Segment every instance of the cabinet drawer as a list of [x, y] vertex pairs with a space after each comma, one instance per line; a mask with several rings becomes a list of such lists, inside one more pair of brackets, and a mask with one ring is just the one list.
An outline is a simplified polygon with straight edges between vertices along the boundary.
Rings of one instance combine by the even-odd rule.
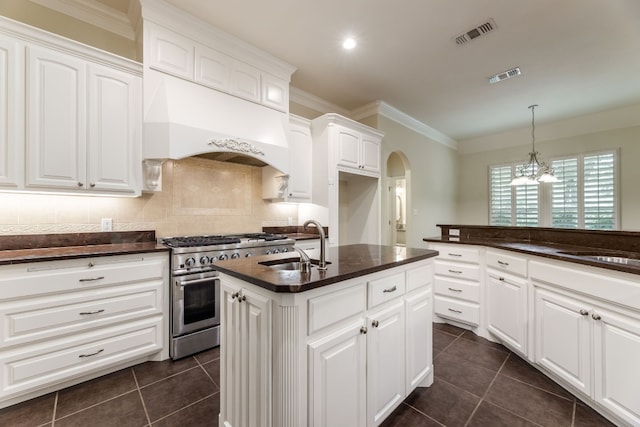
[[478, 283], [464, 281], [446, 277], [437, 277], [434, 281], [434, 285], [435, 293], [441, 295], [453, 298], [465, 300], [472, 302], [479, 303], [480, 287]]
[[433, 264], [429, 262], [429, 264], [414, 268], [406, 271], [406, 284], [407, 292], [410, 292], [421, 287], [432, 283], [433, 279]]
[[432, 245], [432, 249], [439, 251], [438, 259], [444, 260], [448, 260], [472, 263], [478, 264], [480, 259], [480, 253], [479, 249], [455, 245]]
[[488, 268], [492, 268], [526, 277], [527, 273], [527, 259], [520, 257], [518, 257], [501, 252], [488, 250], [485, 256], [486, 265]]
[[448, 318], [476, 326], [479, 325], [479, 305], [474, 303], [464, 301], [456, 300], [442, 296], [436, 295], [434, 299], [434, 310], [436, 314], [442, 317]]
[[155, 317], [114, 327], [102, 329], [44, 343], [21, 347], [13, 351], [0, 351], [0, 367], [2, 371], [0, 396], [7, 397], [21, 394], [88, 373], [98, 371], [107, 367], [152, 354], [162, 349], [163, 341], [162, 316]]
[[168, 254], [160, 255], [146, 255], [87, 258], [73, 260], [23, 264], [0, 269], [0, 298], [9, 299], [67, 291], [83, 290], [120, 284], [162, 279], [168, 275]]
[[438, 275], [446, 276], [476, 281], [480, 279], [480, 269], [478, 265], [449, 262], [437, 259], [434, 264], [435, 274]]
[[370, 308], [378, 305], [395, 298], [401, 296], [405, 293], [405, 272], [399, 273], [374, 280], [368, 281], [368, 307]]
[[163, 289], [164, 281], [153, 281], [147, 283], [118, 286], [81, 292], [66, 293], [6, 302], [0, 302], [0, 323], [2, 330], [0, 337], [0, 348], [12, 345], [26, 343], [45, 338], [49, 338], [113, 324], [147, 316], [162, 314]]
[[364, 312], [366, 299], [366, 288], [364, 283], [351, 287], [313, 298], [308, 301], [308, 314], [309, 318], [308, 327], [308, 334], [310, 335], [326, 327], [339, 322], [350, 317]]

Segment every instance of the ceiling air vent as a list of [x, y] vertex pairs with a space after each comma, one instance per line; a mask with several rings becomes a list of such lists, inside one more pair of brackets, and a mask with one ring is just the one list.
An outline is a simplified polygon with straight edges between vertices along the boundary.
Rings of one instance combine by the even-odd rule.
[[470, 30], [455, 37], [455, 40], [458, 45], [463, 45], [478, 37], [488, 33], [496, 29], [496, 25], [493, 19], [489, 19], [484, 23]]
[[520, 67], [516, 67], [500, 73], [499, 73], [488, 78], [489, 83], [494, 84], [502, 81], [516, 76], [521, 75], [521, 70], [518, 68]]

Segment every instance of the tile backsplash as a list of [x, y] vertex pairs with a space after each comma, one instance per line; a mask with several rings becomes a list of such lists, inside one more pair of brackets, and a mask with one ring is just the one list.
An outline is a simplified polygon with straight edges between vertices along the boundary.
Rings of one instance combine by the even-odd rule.
[[180, 160], [167, 160], [163, 165], [162, 192], [146, 193], [137, 198], [34, 194], [0, 193], [0, 235], [55, 233], [95, 232], [100, 231], [101, 218], [113, 218], [113, 231], [155, 230], [158, 237], [180, 235], [262, 231], [262, 226], [286, 226], [290, 218], [297, 223], [297, 204], [272, 203], [262, 199], [262, 170], [257, 167], [197, 158], [189, 158]]

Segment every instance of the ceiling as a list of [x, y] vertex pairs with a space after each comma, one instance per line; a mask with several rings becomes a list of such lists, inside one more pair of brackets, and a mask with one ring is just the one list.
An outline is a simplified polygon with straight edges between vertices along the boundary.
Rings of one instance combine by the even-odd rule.
[[[297, 67], [291, 85], [350, 111], [378, 99], [458, 141], [527, 126], [531, 120], [529, 104], [537, 104], [536, 123], [549, 122], [640, 103], [640, 0], [543, 0], [527, 1], [505, 0], [304, 0], [166, 0], [174, 5], [264, 50]], [[497, 29], [462, 45], [455, 44], [455, 37], [483, 23], [492, 18]], [[487, 77], [514, 67], [520, 67], [523, 74], [490, 86]], [[359, 45], [347, 52], [340, 47], [341, 39], [348, 35], [355, 37]], [[126, 9], [126, 0], [100, 0], [111, 7]]]

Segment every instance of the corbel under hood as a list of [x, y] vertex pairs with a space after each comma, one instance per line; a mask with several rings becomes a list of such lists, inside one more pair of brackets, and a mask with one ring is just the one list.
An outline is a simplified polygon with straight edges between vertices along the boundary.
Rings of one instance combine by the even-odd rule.
[[178, 159], [199, 155], [206, 155], [223, 161], [225, 156], [220, 156], [215, 153], [233, 153], [251, 157], [272, 166], [285, 174], [289, 174], [289, 163], [287, 138], [288, 128], [288, 114], [257, 104], [187, 81], [152, 70], [145, 70], [145, 104], [144, 151], [143, 155], [145, 159]]

